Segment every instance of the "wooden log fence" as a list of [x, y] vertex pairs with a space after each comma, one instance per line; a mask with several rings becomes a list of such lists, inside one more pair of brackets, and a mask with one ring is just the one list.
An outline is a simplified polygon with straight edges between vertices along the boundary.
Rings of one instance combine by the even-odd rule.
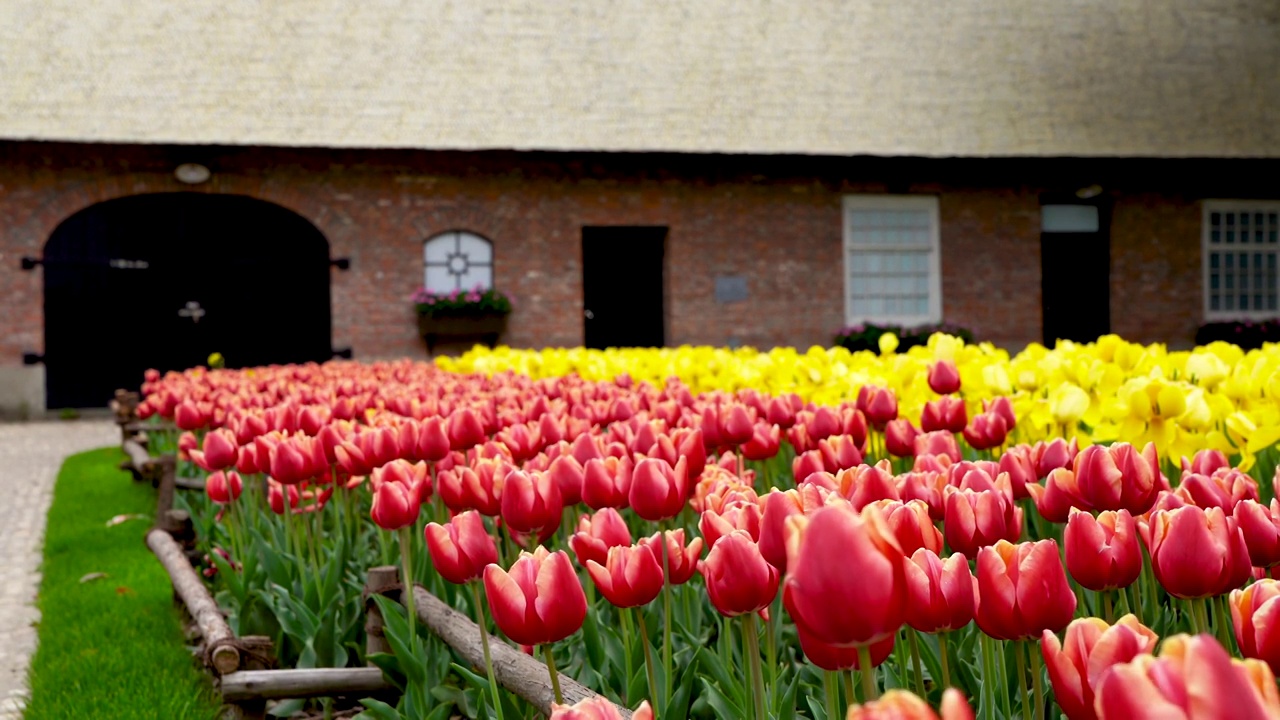
[[[173, 509], [173, 498], [177, 489], [204, 490], [203, 481], [177, 477], [174, 455], [152, 456], [148, 449], [145, 428], [136, 418], [137, 394], [118, 391], [112, 406], [122, 433], [122, 448], [127, 457], [120, 467], [129, 470], [137, 481], [151, 481], [158, 490], [156, 523], [144, 540], [168, 573], [178, 601], [184, 605], [202, 635], [205, 661], [216, 676], [223, 701], [234, 708], [238, 718], [265, 718], [266, 701], [298, 698], [383, 696], [396, 690], [377, 667], [353, 668], [268, 669], [263, 659], [271, 654], [270, 638], [235, 636], [193, 564], [195, 538], [191, 520], [184, 511]], [[546, 665], [491, 635], [491, 651], [496, 682], [548, 715], [554, 697]], [[481, 673], [485, 667], [478, 625], [421, 587], [413, 586], [415, 605], [419, 620]], [[366, 603], [366, 654], [391, 651], [378, 607], [370, 597]], [[397, 566], [382, 566], [369, 569], [365, 593], [402, 596]], [[595, 692], [561, 673], [559, 680], [564, 701], [569, 704], [594, 696]], [[629, 720], [632, 712], [619, 706], [620, 716]]]

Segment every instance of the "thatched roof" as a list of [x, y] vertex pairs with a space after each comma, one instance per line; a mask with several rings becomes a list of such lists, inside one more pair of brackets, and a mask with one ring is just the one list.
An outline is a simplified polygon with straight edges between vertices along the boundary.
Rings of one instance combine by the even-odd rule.
[[8, 0], [0, 5], [0, 139], [307, 146], [952, 156], [1023, 155], [1280, 157], [1280, 3], [1271, 0], [358, 0]]

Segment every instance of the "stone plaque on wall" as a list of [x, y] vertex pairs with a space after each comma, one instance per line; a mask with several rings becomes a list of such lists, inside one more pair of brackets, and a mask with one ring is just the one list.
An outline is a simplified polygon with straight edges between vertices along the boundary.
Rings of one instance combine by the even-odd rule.
[[747, 277], [740, 275], [724, 275], [715, 277], [715, 298], [717, 303], [728, 304], [746, 301], [748, 297]]

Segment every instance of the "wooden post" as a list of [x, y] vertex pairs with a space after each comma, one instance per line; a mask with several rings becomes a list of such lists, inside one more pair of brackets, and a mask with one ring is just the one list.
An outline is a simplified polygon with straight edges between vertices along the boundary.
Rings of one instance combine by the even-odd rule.
[[[200, 629], [205, 645], [208, 649], [209, 663], [220, 676], [236, 671], [241, 665], [240, 653], [235, 644], [235, 638], [220, 610], [188, 559], [180, 543], [165, 530], [157, 528], [150, 531], [146, 537], [146, 543], [164, 566], [179, 597]], [[178, 515], [185, 517], [186, 512], [170, 510], [167, 517], [171, 519]]]
[[[378, 566], [369, 569], [365, 586], [366, 634], [366, 657], [376, 653], [392, 653], [391, 647], [384, 634], [384, 619], [371, 595], [383, 593], [386, 589], [394, 587], [399, 583], [399, 568], [395, 566]], [[367, 663], [371, 668], [373, 663]]]
[[[543, 713], [549, 714], [554, 697], [547, 668], [543, 663], [521, 652], [505, 642], [491, 636], [490, 645], [495, 677], [498, 683], [530, 702]], [[479, 627], [466, 616], [449, 606], [421, 587], [414, 586], [413, 590], [415, 607], [419, 619], [471, 664], [474, 668], [484, 668], [484, 661]], [[597, 695], [589, 688], [561, 674], [559, 680], [565, 704], [572, 704]], [[618, 711], [623, 720], [631, 720], [631, 710], [619, 707]]]
[[158, 490], [157, 499], [157, 522], [161, 521], [167, 512], [173, 508], [176, 479], [176, 458], [170, 454], [155, 459], [158, 470], [157, 486]]
[[384, 679], [381, 669], [373, 668], [315, 668], [256, 671], [244, 670], [221, 676], [220, 685], [223, 701], [239, 704], [252, 699], [276, 699], [337, 696], [346, 695], [365, 697], [394, 687]]

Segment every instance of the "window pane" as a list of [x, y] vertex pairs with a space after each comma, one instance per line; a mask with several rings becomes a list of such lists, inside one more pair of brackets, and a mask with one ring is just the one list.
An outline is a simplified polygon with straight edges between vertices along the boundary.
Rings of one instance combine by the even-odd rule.
[[450, 273], [447, 267], [435, 265], [426, 266], [424, 287], [429, 291], [435, 293], [449, 292], [459, 287], [456, 277]]
[[424, 245], [424, 259], [426, 263], [445, 263], [451, 253], [455, 252], [457, 247], [457, 233], [446, 233], [429, 239]]
[[466, 256], [470, 264], [490, 264], [492, 260], [492, 246], [488, 241], [473, 234], [467, 233], [459, 233], [459, 252]]
[[1097, 232], [1099, 228], [1098, 207], [1087, 205], [1044, 205], [1041, 209], [1043, 232]]

